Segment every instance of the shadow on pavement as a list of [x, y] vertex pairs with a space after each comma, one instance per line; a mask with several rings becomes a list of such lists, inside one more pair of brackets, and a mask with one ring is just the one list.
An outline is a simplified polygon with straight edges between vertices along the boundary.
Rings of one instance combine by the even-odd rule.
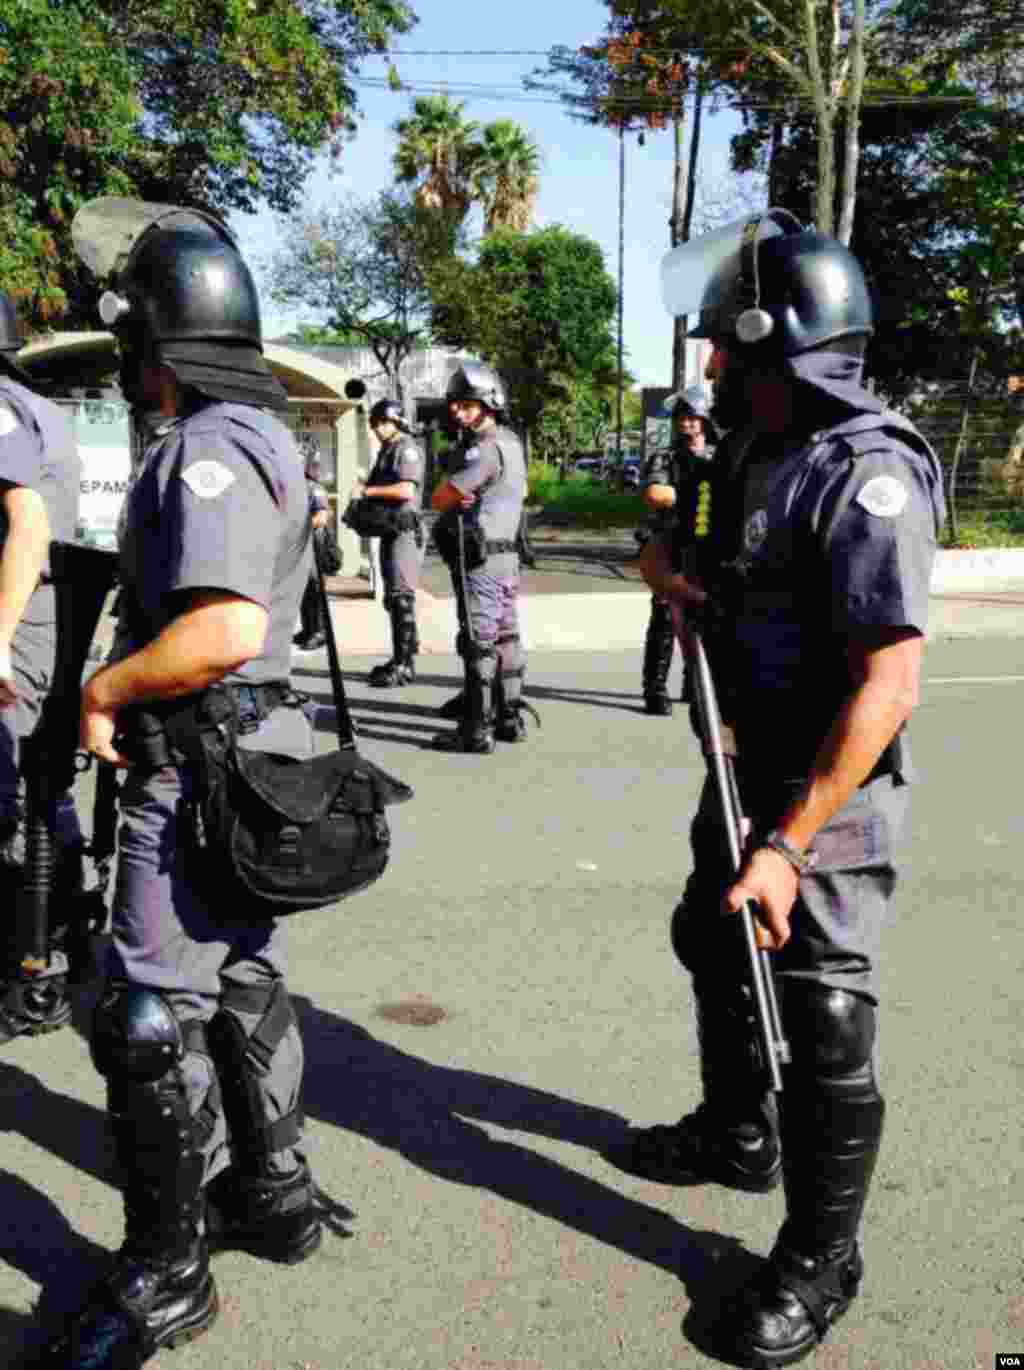
[[303, 1035], [306, 1066], [303, 1094], [306, 1115], [375, 1141], [440, 1179], [488, 1191], [681, 1278], [690, 1299], [694, 1335], [704, 1334], [725, 1294], [750, 1277], [763, 1262], [736, 1238], [685, 1226], [666, 1213], [625, 1195], [513, 1140], [492, 1138], [481, 1123], [575, 1144], [603, 1155], [621, 1148], [629, 1138], [629, 1124], [618, 1115], [524, 1085], [471, 1071], [435, 1065], [378, 1039], [362, 1027], [318, 1007], [302, 995], [292, 997]]

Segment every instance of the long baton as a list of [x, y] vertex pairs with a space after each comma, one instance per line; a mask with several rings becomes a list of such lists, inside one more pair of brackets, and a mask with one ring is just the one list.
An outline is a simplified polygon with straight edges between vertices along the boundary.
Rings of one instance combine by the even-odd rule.
[[[700, 633], [689, 624], [690, 631], [689, 653], [694, 674], [695, 696], [709, 768], [713, 776], [723, 817], [734, 875], [738, 876], [743, 865], [743, 846], [748, 826], [742, 810], [731, 758], [726, 756], [723, 744], [720, 715], [711, 672]], [[748, 957], [760, 1048], [772, 1091], [782, 1092], [781, 1066], [789, 1063], [790, 1053], [782, 1028], [776, 995], [770, 953], [756, 944], [754, 901], [745, 900], [739, 912]]]

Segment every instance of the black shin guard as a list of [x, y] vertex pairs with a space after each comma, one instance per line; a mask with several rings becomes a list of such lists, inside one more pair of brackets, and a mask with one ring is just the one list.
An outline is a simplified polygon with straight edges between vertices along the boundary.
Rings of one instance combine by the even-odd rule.
[[[299, 1105], [286, 1115], [272, 1117], [268, 1082], [275, 1054], [296, 1020], [288, 993], [280, 979], [267, 986], [230, 986], [224, 994], [223, 1006], [209, 1026], [210, 1047], [221, 1079], [233, 1161], [232, 1166], [214, 1179], [207, 1190], [207, 1213], [211, 1243], [216, 1247], [238, 1247], [277, 1262], [295, 1263], [312, 1254], [320, 1244], [322, 1231], [311, 1174], [303, 1156], [291, 1150], [300, 1142], [302, 1117]], [[246, 1031], [241, 1015], [261, 1015], [254, 1029]]]
[[832, 1259], [849, 1250], [855, 1240], [881, 1141], [885, 1105], [876, 1085], [872, 1060], [877, 1018], [874, 1004], [862, 996], [811, 982], [788, 980], [782, 1002], [783, 1023], [794, 1059], [785, 1072], [780, 1112], [787, 1213], [783, 1239], [801, 1253]]
[[642, 691], [650, 712], [671, 713], [671, 703], [668, 696], [667, 682], [673, 656], [675, 639], [673, 625], [668, 605], [654, 598], [646, 634], [642, 672]]
[[120, 982], [109, 987], [96, 1009], [91, 1049], [96, 1068], [107, 1078], [110, 1114], [126, 1210], [126, 1238], [112, 1270], [92, 1289], [86, 1301], [45, 1348], [38, 1363], [62, 1370], [91, 1370], [101, 1366], [137, 1370], [160, 1349], [190, 1340], [207, 1330], [217, 1316], [218, 1302], [201, 1225], [201, 1187], [204, 1168], [203, 1148], [212, 1131], [217, 1099], [209, 1097], [197, 1116], [190, 1113], [182, 1062], [186, 1052], [206, 1052], [202, 1023], [180, 1025], [159, 993]]

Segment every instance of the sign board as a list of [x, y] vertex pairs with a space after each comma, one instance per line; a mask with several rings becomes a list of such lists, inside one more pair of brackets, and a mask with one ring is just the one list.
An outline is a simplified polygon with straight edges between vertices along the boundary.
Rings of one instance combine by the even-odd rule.
[[132, 439], [129, 407], [120, 399], [86, 399], [58, 402], [70, 413], [81, 463], [79, 515], [75, 541], [81, 545], [113, 551], [117, 549], [117, 523], [132, 474]]
[[644, 464], [650, 460], [656, 451], [668, 449], [671, 445], [671, 418], [662, 414], [664, 402], [668, 395], [673, 393], [670, 387], [643, 387], [642, 394], [643, 434], [642, 452]]

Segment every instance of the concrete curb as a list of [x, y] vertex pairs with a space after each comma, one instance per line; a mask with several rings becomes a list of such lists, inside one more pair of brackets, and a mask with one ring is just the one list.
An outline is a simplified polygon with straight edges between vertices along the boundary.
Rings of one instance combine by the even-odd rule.
[[950, 549], [940, 551], [937, 555], [931, 583], [932, 594], [952, 592], [984, 592], [1024, 585], [1024, 548], [1008, 549]]

